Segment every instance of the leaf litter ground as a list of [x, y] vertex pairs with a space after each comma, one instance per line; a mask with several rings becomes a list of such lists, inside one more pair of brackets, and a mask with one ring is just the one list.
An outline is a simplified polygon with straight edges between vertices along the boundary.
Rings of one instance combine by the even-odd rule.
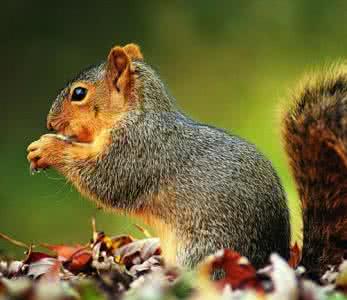
[[[207, 258], [194, 271], [189, 271], [165, 264], [161, 251], [159, 239], [152, 237], [142, 228], [137, 226], [146, 236], [142, 239], [136, 239], [129, 235], [109, 236], [102, 232], [96, 230], [95, 221], [92, 220], [93, 230], [91, 241], [85, 244], [67, 245], [63, 244], [57, 245], [41, 244], [40, 248], [45, 250], [38, 251], [36, 246], [17, 241], [3, 234], [0, 237], [20, 247], [25, 248], [25, 256], [22, 260], [0, 259], [0, 299], [47, 299], [58, 300], [81, 299], [93, 300], [100, 299], [150, 300], [171, 299], [287, 299], [313, 300], [328, 299], [347, 299], [347, 260], [341, 259], [341, 265], [331, 266], [318, 282], [311, 281], [305, 277], [305, 270], [300, 265], [300, 248], [296, 244], [291, 248], [291, 259], [287, 262], [275, 253], [271, 255], [269, 265], [261, 270], [256, 270], [245, 257], [229, 249], [224, 249]], [[216, 270], [221, 270], [224, 275], [220, 280], [210, 280]]]

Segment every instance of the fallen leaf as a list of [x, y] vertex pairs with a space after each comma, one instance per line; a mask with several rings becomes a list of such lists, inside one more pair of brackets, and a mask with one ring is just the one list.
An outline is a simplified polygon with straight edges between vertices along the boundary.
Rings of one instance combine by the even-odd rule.
[[2, 290], [4, 294], [8, 296], [4, 299], [9, 299], [9, 297], [11, 297], [10, 299], [27, 299], [24, 297], [32, 295], [31, 294], [32, 286], [31, 281], [27, 278], [23, 277], [19, 277], [21, 278], [11, 279], [1, 278], [0, 280], [2, 285], [1, 290]]
[[47, 257], [39, 260], [28, 265], [28, 269], [27, 276], [32, 277], [36, 279], [43, 275], [47, 273], [57, 264], [61, 264], [59, 260], [55, 258]]
[[45, 258], [54, 258], [54, 257], [48, 254], [41, 252], [30, 252], [27, 256], [23, 262], [25, 264], [29, 264], [34, 263], [41, 260]]
[[103, 241], [107, 244], [109, 250], [110, 249], [115, 250], [122, 247], [123, 246], [131, 243], [134, 242], [134, 238], [132, 236], [128, 235], [119, 235], [121, 236], [109, 237], [105, 237]]
[[149, 239], [137, 240], [127, 244], [119, 248], [114, 250], [113, 254], [116, 258], [118, 255], [121, 259], [120, 262], [125, 265], [129, 270], [133, 265], [140, 264], [152, 256], [161, 254], [160, 243], [159, 238], [147, 238]]
[[288, 262], [289, 266], [295, 269], [299, 264], [301, 260], [301, 249], [299, 247], [297, 242], [295, 242], [294, 246], [291, 247], [290, 252], [290, 258]]
[[73, 254], [82, 249], [86, 247], [78, 244], [79, 245], [70, 246], [72, 245], [53, 245], [42, 243], [41, 246], [50, 250], [54, 252], [57, 256], [60, 261], [64, 261], [70, 259]]
[[243, 289], [250, 288], [257, 291], [259, 293], [264, 293], [264, 290], [261, 281], [258, 279], [255, 268], [251, 265], [247, 258], [243, 257], [237, 252], [233, 251], [229, 249], [219, 250], [215, 255], [210, 256], [199, 266], [199, 270], [200, 276], [205, 277], [215, 276], [219, 277], [220, 270], [224, 271], [224, 275], [222, 279], [219, 279], [215, 281], [216, 286], [219, 291], [223, 291], [228, 285], [231, 285], [232, 289]]
[[132, 266], [129, 270], [129, 273], [135, 277], [137, 277], [142, 274], [149, 271], [156, 270], [156, 268], [158, 268], [163, 265], [163, 261], [161, 256], [154, 255], [156, 256], [151, 256], [150, 258], [139, 264], [136, 264]]
[[271, 299], [298, 299], [298, 282], [294, 270], [290, 267], [286, 261], [277, 254], [271, 254], [270, 261], [272, 266], [269, 270], [268, 274], [272, 280], [274, 287], [273, 291], [270, 293]]
[[84, 251], [77, 252], [70, 257], [64, 264], [65, 267], [70, 271], [74, 273], [77, 273], [88, 267], [92, 259], [92, 255], [91, 251], [84, 250]]
[[216, 258], [213, 264], [213, 269], [219, 268], [223, 269], [225, 273], [225, 277], [222, 279], [217, 281], [217, 285], [222, 289], [229, 283], [234, 289], [240, 289], [251, 288], [259, 292], [264, 292], [263, 287], [261, 283], [257, 277], [255, 268], [251, 265], [247, 258], [243, 257], [239, 253], [232, 251], [228, 249], [223, 250], [223, 254]]
[[7, 275], [11, 277], [14, 276], [15, 276], [20, 273], [21, 270], [24, 265], [23, 262], [19, 261], [11, 261], [7, 266]]
[[58, 282], [60, 278], [60, 271], [62, 266], [61, 262], [57, 260], [51, 266], [46, 273], [43, 274], [40, 278], [41, 281], [48, 282]]

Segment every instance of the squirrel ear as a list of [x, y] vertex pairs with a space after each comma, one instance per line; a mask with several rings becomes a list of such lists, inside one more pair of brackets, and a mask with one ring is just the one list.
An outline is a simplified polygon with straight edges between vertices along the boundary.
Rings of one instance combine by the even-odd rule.
[[131, 43], [123, 47], [124, 51], [127, 53], [131, 60], [143, 60], [143, 54], [141, 52], [140, 48], [137, 44]]
[[117, 91], [121, 91], [125, 89], [130, 81], [131, 72], [130, 71], [131, 60], [126, 52], [122, 47], [117, 46], [112, 48], [108, 56], [107, 65], [107, 71], [106, 75], [109, 82], [110, 86], [115, 87]]

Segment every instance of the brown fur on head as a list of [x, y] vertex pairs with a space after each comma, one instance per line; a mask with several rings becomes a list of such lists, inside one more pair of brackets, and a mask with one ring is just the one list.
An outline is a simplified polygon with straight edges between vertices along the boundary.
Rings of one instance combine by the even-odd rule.
[[138, 46], [134, 44], [129, 44], [123, 47], [116, 46], [111, 49], [106, 63], [93, 67], [83, 72], [65, 87], [54, 102], [47, 119], [47, 127], [62, 135], [72, 138], [79, 142], [92, 142], [102, 129], [111, 128], [114, 123], [121, 118], [122, 114], [130, 109], [134, 104], [136, 96], [133, 91], [136, 78], [133, 65], [133, 60], [142, 60], [143, 56]]

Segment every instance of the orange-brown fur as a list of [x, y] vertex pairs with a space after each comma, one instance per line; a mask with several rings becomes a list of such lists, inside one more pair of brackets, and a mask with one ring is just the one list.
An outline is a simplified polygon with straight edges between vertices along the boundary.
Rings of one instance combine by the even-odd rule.
[[[73, 138], [71, 145], [66, 147], [66, 142], [51, 135], [43, 137], [29, 146], [28, 160], [32, 162], [32, 168], [45, 168], [49, 166], [53, 166], [59, 169], [63, 159], [68, 160], [85, 160], [95, 158], [103, 153], [109, 143], [109, 138], [110, 130], [116, 127], [116, 123], [122, 120], [124, 112], [130, 109], [130, 102], [126, 100], [129, 98], [132, 87], [134, 74], [132, 70], [131, 59], [142, 59], [142, 55], [138, 47], [131, 43], [123, 48], [119, 47], [114, 47], [110, 52], [108, 60], [108, 65], [106, 77], [107, 79], [94, 84], [82, 81], [78, 81], [74, 83], [62, 104], [62, 109], [60, 115], [49, 114], [47, 121], [47, 125], [50, 129], [54, 129], [58, 134]], [[84, 87], [88, 89], [87, 97], [80, 102], [74, 102], [70, 99], [72, 91], [75, 87]], [[121, 94], [113, 92], [111, 85], [117, 85], [122, 88], [125, 92]], [[65, 175], [70, 176], [64, 171]]]
[[[75, 82], [70, 89], [70, 93], [67, 96], [62, 105], [62, 113], [55, 115], [50, 114], [47, 121], [48, 127], [53, 129], [58, 133], [68, 136], [74, 136], [77, 141], [88, 143], [92, 142], [101, 131], [105, 129], [110, 129], [114, 127], [116, 122], [121, 118], [122, 114], [130, 109], [132, 104], [129, 100], [132, 95], [135, 73], [134, 75], [131, 59], [142, 59], [142, 55], [138, 47], [132, 43], [124, 47], [114, 47], [110, 52], [108, 59], [106, 79], [94, 84], [86, 82]], [[87, 98], [80, 102], [73, 102], [70, 98], [74, 87], [85, 86], [88, 90]], [[114, 85], [123, 92], [121, 93], [114, 93]]]
[[139, 46], [135, 44], [131, 43], [123, 47], [124, 50], [127, 54], [131, 60], [143, 60], [143, 54], [142, 54]]

